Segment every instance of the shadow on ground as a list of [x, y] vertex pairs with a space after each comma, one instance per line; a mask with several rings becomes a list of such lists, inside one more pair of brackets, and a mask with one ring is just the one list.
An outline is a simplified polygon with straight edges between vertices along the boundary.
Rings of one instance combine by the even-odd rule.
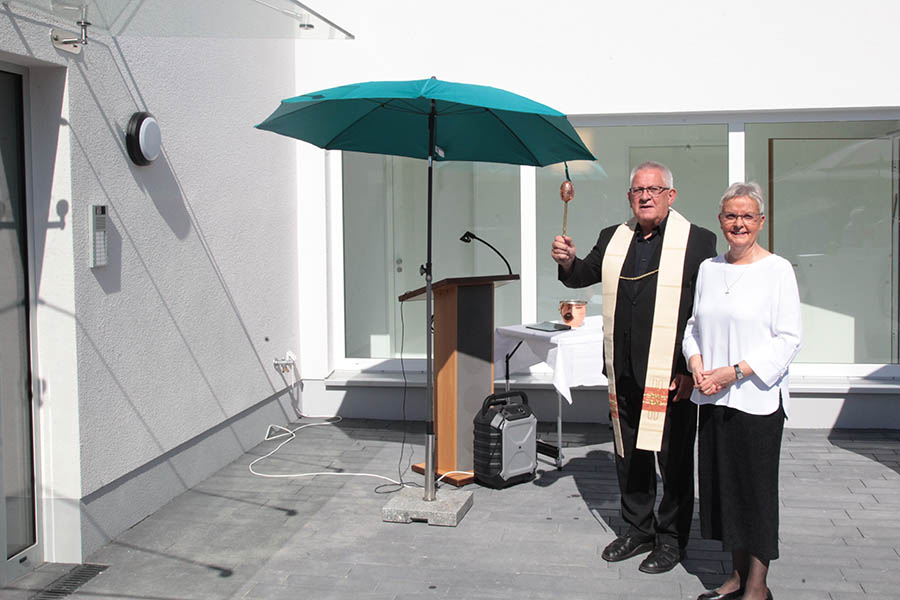
[[[550, 486], [561, 479], [568, 477], [573, 478], [578, 492], [600, 527], [612, 537], [624, 534], [628, 527], [621, 515], [619, 490], [615, 464], [612, 432], [607, 425], [585, 425], [563, 436], [564, 454], [566, 447], [589, 446], [600, 446], [589, 450], [582, 456], [576, 456], [566, 459], [563, 470], [554, 469], [552, 464], [541, 464], [534, 484], [543, 487]], [[687, 557], [682, 566], [686, 572], [696, 577], [707, 588], [715, 587], [722, 581], [730, 565], [730, 554], [722, 551], [720, 542], [701, 539], [697, 514], [698, 500], [695, 496], [695, 513], [690, 540], [687, 547]], [[662, 484], [658, 475], [657, 500], [662, 497]], [[555, 438], [545, 432], [554, 431], [543, 427], [544, 439]]]
[[832, 429], [828, 434], [828, 441], [836, 447], [849, 451], [876, 462], [900, 474], [900, 431], [893, 430], [859, 429]]

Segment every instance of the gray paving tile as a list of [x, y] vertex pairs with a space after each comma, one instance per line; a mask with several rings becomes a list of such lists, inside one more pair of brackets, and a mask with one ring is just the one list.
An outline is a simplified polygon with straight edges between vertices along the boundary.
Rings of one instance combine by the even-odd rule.
[[894, 594], [889, 595], [875, 594], [868, 594], [864, 592], [831, 592], [831, 600], [896, 600], [897, 596]]
[[898, 593], [900, 590], [900, 572], [895, 565], [891, 567], [877, 568], [858, 568], [846, 567], [839, 569], [844, 578], [850, 581], [860, 582], [864, 585], [868, 582], [876, 583], [893, 582], [897, 584]]
[[881, 595], [891, 597], [897, 599], [898, 590], [897, 582], [886, 581], [884, 582], [865, 582], [862, 584], [862, 588], [866, 595]]
[[770, 585], [770, 589], [772, 589], [774, 597], [780, 600], [787, 597], [793, 600], [832, 600], [832, 595], [829, 591], [819, 590], [780, 589]]
[[[248, 472], [249, 463], [278, 445], [265, 441], [97, 551], [90, 559], [111, 566], [71, 598], [145, 598], [278, 600], [298, 597], [371, 600], [416, 598], [501, 599], [590, 598], [594, 600], [691, 598], [722, 581], [730, 568], [730, 557], [717, 541], [700, 539], [696, 522], [685, 563], [668, 573], [654, 577], [638, 572], [638, 559], [608, 565], [599, 558], [600, 550], [623, 529], [610, 435], [605, 428], [574, 423], [566, 435], [567, 467], [561, 472], [541, 462], [537, 480], [499, 491], [473, 485], [473, 507], [456, 529], [381, 522], [381, 510], [391, 496], [374, 492], [382, 482], [371, 478], [332, 476], [298, 477], [297, 473], [327, 470], [361, 471], [396, 478], [403, 428], [399, 422], [347, 421], [336, 425], [305, 428], [277, 454], [256, 465], [261, 471], [291, 475], [285, 478], [259, 478]], [[900, 579], [900, 432], [792, 431], [785, 432], [780, 480], [781, 559], [773, 562], [768, 579], [776, 597], [809, 600], [880, 600], [897, 597]], [[0, 593], [4, 600], [24, 600], [47, 583], [53, 566], [48, 564]], [[420, 423], [410, 427], [403, 457], [424, 456]], [[421, 483], [421, 476], [406, 471], [405, 479]]]
[[900, 557], [891, 555], [885, 551], [880, 558], [857, 558], [856, 561], [862, 569], [889, 569], [900, 570]]
[[827, 567], [808, 567], [800, 569], [779, 570], [769, 575], [769, 586], [774, 589], [778, 588], [788, 590], [792, 592], [823, 592], [827, 593], [835, 591], [857, 592], [862, 589], [859, 582], [845, 580], [838, 569]]

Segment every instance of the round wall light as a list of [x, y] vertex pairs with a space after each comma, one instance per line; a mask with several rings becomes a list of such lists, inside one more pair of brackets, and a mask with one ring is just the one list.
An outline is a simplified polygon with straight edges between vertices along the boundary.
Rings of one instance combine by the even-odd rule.
[[149, 164], [159, 156], [161, 148], [161, 133], [159, 125], [155, 118], [148, 112], [135, 112], [130, 119], [126, 131], [126, 145], [129, 156], [136, 165], [144, 166]]

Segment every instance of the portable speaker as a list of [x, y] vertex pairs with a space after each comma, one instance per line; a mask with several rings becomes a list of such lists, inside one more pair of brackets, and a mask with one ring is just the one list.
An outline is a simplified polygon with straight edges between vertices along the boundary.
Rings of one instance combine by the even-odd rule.
[[488, 487], [501, 488], [533, 479], [536, 468], [536, 433], [537, 419], [529, 407], [526, 394], [520, 390], [488, 395], [474, 420], [474, 472], [476, 481]]

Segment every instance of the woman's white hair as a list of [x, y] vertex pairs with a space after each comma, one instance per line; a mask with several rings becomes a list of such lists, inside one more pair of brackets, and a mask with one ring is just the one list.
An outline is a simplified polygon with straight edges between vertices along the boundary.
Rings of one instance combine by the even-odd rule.
[[665, 185], [670, 188], [674, 188], [674, 178], [670, 169], [666, 166], [660, 163], [652, 161], [648, 161], [638, 165], [632, 169], [629, 178], [629, 185], [633, 184], [634, 178], [639, 171], [651, 169], [661, 171]]
[[759, 215], [765, 215], [765, 202], [763, 192], [759, 184], [751, 181], [752, 182], [737, 182], [728, 187], [719, 202], [720, 211], [723, 209], [724, 203], [732, 199], [742, 197], [749, 197], [757, 202]]

